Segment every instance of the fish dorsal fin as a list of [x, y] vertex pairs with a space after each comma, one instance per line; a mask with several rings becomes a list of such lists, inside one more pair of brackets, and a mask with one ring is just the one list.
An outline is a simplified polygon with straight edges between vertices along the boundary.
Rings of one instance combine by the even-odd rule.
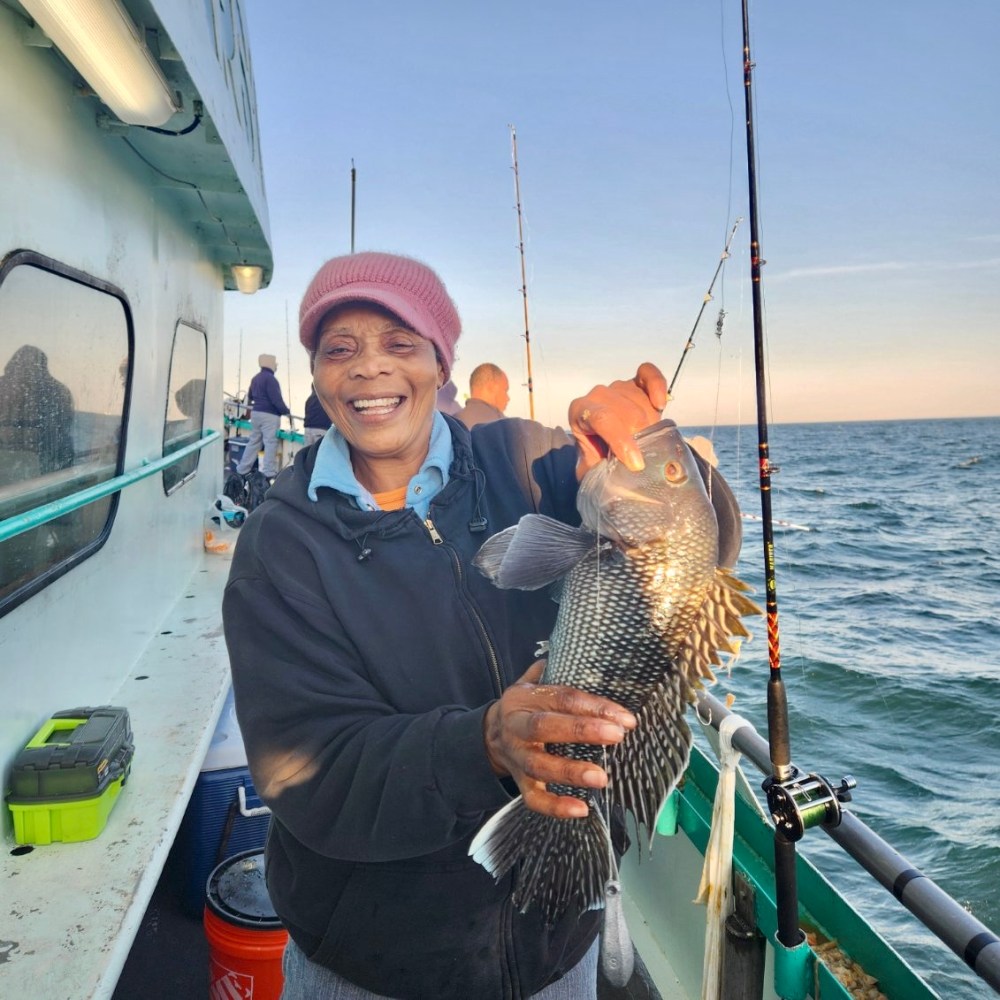
[[[729, 668], [739, 655], [742, 641], [751, 636], [740, 619], [745, 616], [762, 614], [761, 609], [746, 595], [751, 589], [729, 571], [719, 568], [700, 610], [697, 620], [678, 651], [677, 660], [692, 691], [716, 680], [712, 666]], [[721, 656], [728, 656], [725, 663]]]
[[473, 560], [475, 566], [498, 587], [505, 589], [537, 590], [562, 578], [587, 555], [594, 550], [597, 539], [593, 533], [583, 528], [573, 527], [544, 515], [529, 514], [523, 516], [518, 523], [494, 535], [485, 542]]

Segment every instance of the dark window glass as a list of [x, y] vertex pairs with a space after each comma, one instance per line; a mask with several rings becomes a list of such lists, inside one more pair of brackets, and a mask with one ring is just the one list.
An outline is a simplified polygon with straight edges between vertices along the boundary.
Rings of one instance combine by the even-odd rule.
[[[204, 424], [204, 411], [207, 364], [207, 342], [203, 332], [180, 321], [175, 332], [171, 361], [163, 439], [163, 455], [167, 456], [201, 437]], [[163, 485], [166, 493], [170, 493], [196, 474], [201, 450], [187, 456], [163, 471]]]
[[[112, 478], [119, 473], [124, 441], [124, 418], [130, 369], [130, 321], [125, 297], [114, 288], [28, 251], [12, 254], [0, 269], [0, 521], [21, 514]], [[118, 499], [111, 495], [0, 543], [0, 614], [6, 611], [104, 544]]]

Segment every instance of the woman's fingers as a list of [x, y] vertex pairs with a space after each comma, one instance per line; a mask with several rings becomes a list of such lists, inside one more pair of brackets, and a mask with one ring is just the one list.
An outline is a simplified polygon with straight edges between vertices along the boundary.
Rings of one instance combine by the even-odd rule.
[[488, 709], [484, 719], [484, 740], [489, 761], [495, 773], [513, 777], [529, 807], [550, 815], [567, 817], [587, 814], [587, 804], [570, 796], [559, 796], [549, 792], [545, 785], [561, 785], [580, 788], [604, 788], [608, 782], [605, 770], [594, 763], [547, 752], [546, 746], [552, 744], [577, 744], [612, 746], [622, 741], [626, 733], [637, 725], [635, 717], [623, 707], [607, 699], [566, 686], [536, 684], [545, 665], [541, 661], [535, 664]]
[[640, 365], [634, 378], [594, 387], [589, 393], [571, 402], [569, 410], [570, 430], [577, 442], [579, 451], [577, 473], [579, 478], [610, 452], [620, 459], [628, 468], [637, 471], [643, 469], [644, 461], [633, 436], [640, 430], [659, 420], [668, 399], [666, 379], [656, 366], [648, 362]]

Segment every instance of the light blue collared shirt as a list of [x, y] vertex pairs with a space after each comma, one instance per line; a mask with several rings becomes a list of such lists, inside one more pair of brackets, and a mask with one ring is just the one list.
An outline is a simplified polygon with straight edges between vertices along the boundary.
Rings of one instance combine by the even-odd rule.
[[[314, 502], [318, 500], [318, 487], [328, 487], [349, 496], [361, 510], [377, 510], [381, 509], [369, 491], [359, 483], [353, 471], [347, 441], [334, 426], [330, 426], [319, 446], [313, 471], [307, 491], [309, 498]], [[428, 454], [419, 471], [409, 482], [404, 506], [414, 510], [422, 520], [428, 518], [430, 503], [448, 482], [448, 471], [453, 459], [453, 448], [450, 428], [440, 412], [435, 411]]]

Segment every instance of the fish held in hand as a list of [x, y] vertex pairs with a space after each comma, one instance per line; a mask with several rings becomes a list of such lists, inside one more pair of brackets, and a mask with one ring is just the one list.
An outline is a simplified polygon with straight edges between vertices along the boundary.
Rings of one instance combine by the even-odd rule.
[[583, 525], [577, 528], [541, 515], [529, 515], [486, 541], [473, 562], [495, 585], [502, 588], [537, 589], [551, 585], [560, 610], [547, 645], [547, 663], [540, 683], [571, 686], [611, 699], [632, 711], [639, 723], [618, 745], [549, 744], [548, 752], [594, 763], [608, 771], [609, 783], [604, 791], [549, 784], [554, 794], [575, 796], [589, 804], [587, 817], [563, 819], [534, 812], [518, 796], [483, 825], [470, 846], [470, 854], [498, 879], [519, 864], [513, 902], [522, 912], [536, 904], [551, 922], [571, 906], [584, 910], [605, 907], [608, 884], [618, 884], [608, 816], [623, 809], [652, 837], [659, 808], [678, 782], [690, 756], [691, 733], [683, 716], [699, 685], [714, 678], [711, 667], [722, 665], [722, 655], [735, 656], [747, 632], [740, 618], [761, 611], [746, 595], [748, 588], [729, 572], [742, 543], [739, 511], [728, 485], [706, 465], [705, 476], [673, 421], [663, 420], [635, 435], [646, 465], [635, 473], [611, 456], [590, 470], [581, 482], [577, 503]]

